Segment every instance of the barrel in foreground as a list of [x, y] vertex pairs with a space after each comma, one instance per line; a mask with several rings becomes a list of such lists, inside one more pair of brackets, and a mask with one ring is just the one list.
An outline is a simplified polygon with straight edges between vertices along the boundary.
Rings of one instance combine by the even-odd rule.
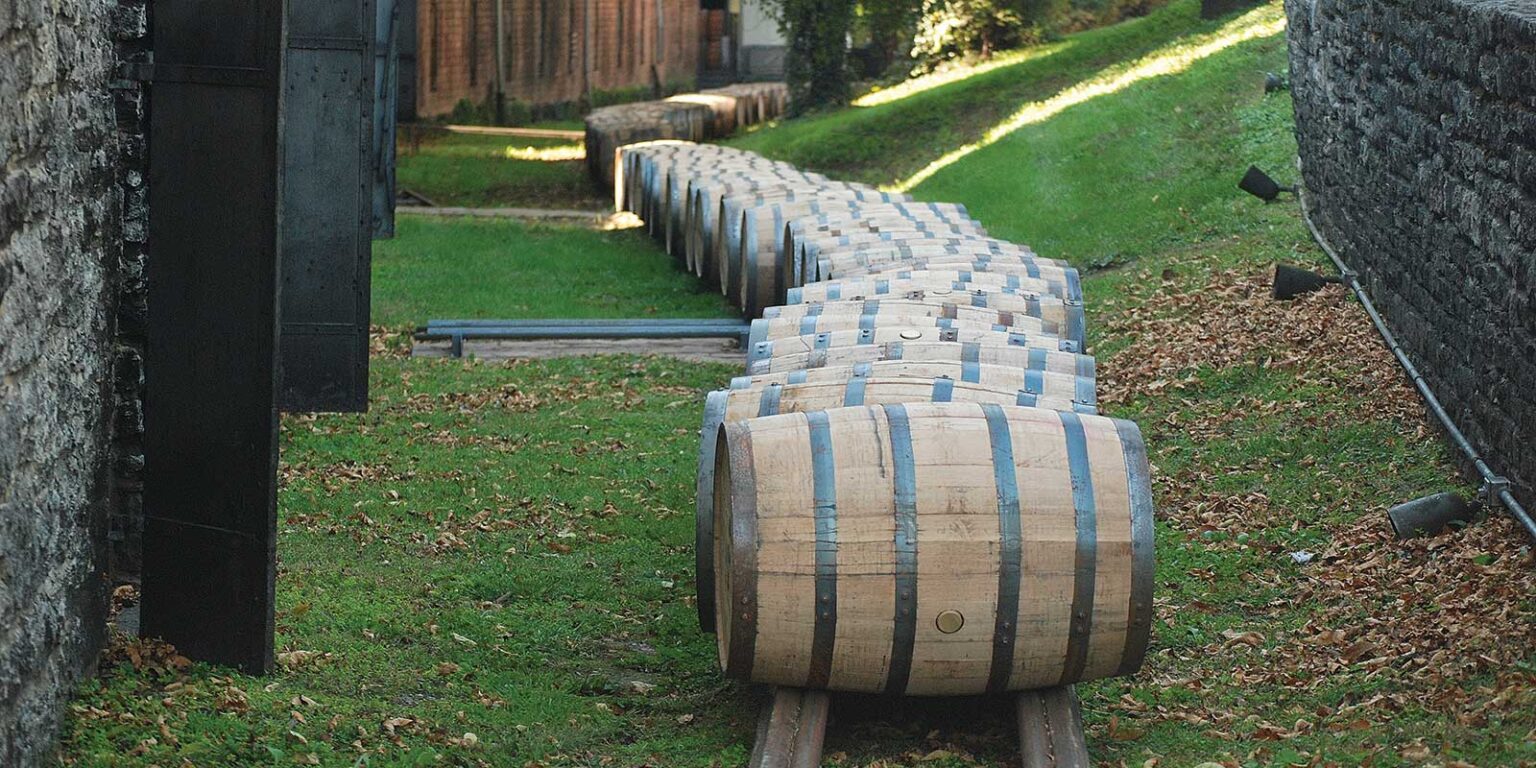
[[1151, 619], [1152, 507], [1148, 464], [1140, 433], [1132, 422], [1036, 408], [950, 403], [847, 408], [760, 418], [726, 424], [719, 433], [714, 472], [716, 605], [720, 662], [727, 675], [766, 683], [855, 692], [956, 695], [1023, 690], [1133, 673], [1145, 657]]

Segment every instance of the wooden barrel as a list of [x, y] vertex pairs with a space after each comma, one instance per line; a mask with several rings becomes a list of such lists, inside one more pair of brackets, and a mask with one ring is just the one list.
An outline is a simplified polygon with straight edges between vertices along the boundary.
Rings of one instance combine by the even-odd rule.
[[660, 235], [666, 225], [675, 215], [687, 178], [724, 166], [751, 168], [766, 171], [793, 172], [789, 167], [740, 151], [724, 152], [699, 150], [702, 145], [691, 145], [685, 150], [671, 152], [661, 151], [646, 154], [639, 159], [642, 203], [638, 213], [646, 222], [652, 235]]
[[731, 205], [740, 207], [740, 223], [735, 241], [728, 230], [724, 242], [727, 274], [741, 276], [732, 285], [731, 296], [750, 318], [763, 307], [780, 301], [792, 280], [791, 269], [786, 259], [782, 236], [788, 223], [803, 217], [813, 217], [834, 211], [862, 211], [872, 208], [893, 211], [892, 215], [913, 226], [943, 223], [942, 217], [954, 213], [934, 212], [928, 207], [913, 206], [910, 213], [904, 213], [907, 204], [880, 199], [885, 193], [851, 190], [846, 193], [823, 187], [790, 200], [770, 201], [745, 201], [730, 197], [723, 199], [722, 216], [729, 217]]
[[[771, 243], [777, 251], [784, 223], [794, 218], [833, 211], [856, 211], [875, 204], [900, 202], [908, 199], [904, 194], [884, 192], [859, 184], [822, 181], [797, 187], [787, 186], [722, 196], [720, 200], [720, 220], [726, 224], [723, 230], [725, 253], [732, 254], [744, 247], [743, 228], [750, 220], [761, 241], [760, 247], [767, 247]], [[790, 213], [785, 209], [774, 213], [772, 205], [786, 206], [795, 202], [824, 203], [822, 207], [813, 206]], [[839, 192], [836, 198], [830, 196], [835, 189]]]
[[[812, 227], [806, 222], [797, 222], [792, 231], [796, 239], [807, 247], [827, 248], [856, 246], [893, 239], [890, 235], [883, 233], [877, 228], [860, 226], [863, 222], [859, 220], [848, 222], [839, 222], [835, 224], [822, 224]], [[945, 236], [959, 240], [991, 244], [998, 247], [1005, 247], [1016, 251], [1033, 253], [1032, 249], [1025, 245], [1002, 240], [977, 232]], [[903, 235], [904, 238], [910, 239], [911, 235]]]
[[794, 244], [793, 257], [799, 260], [795, 279], [801, 283], [813, 283], [820, 280], [831, 280], [842, 273], [874, 272], [874, 268], [895, 269], [903, 264], [918, 261], [963, 260], [998, 261], [1014, 261], [1061, 267], [1069, 266], [1054, 260], [1044, 260], [1026, 247], [1007, 249], [974, 245], [975, 240], [964, 233], [901, 233], [886, 243], [861, 243], [850, 246], [820, 247], [813, 243]]
[[585, 119], [589, 170], [600, 183], [613, 182], [620, 147], [628, 144], [661, 139], [683, 139], [695, 141], [705, 139], [709, 110], [702, 105], [658, 102], [641, 102], [593, 110]]
[[858, 221], [866, 219], [875, 220], [895, 218], [923, 218], [968, 223], [977, 233], [985, 233], [984, 227], [970, 216], [964, 205], [956, 203], [940, 203], [916, 201], [909, 201], [883, 206], [871, 206], [861, 210], [826, 215], [806, 224], [812, 227], [839, 226], [856, 227]]
[[[939, 317], [970, 323], [995, 324], [1027, 330], [1034, 326], [1037, 333], [1048, 333], [1085, 344], [1085, 318], [1082, 305], [1047, 296], [1028, 296], [1006, 293], [960, 292], [942, 288], [932, 292], [912, 291], [900, 296], [779, 305], [763, 309], [762, 319], [792, 320], [825, 315]], [[1045, 324], [1038, 327], [1019, 318], [1031, 318]]]
[[904, 241], [923, 240], [943, 240], [945, 245], [988, 245], [995, 249], [1036, 255], [1032, 249], [1025, 245], [997, 239], [978, 231], [969, 231], [953, 233], [888, 232], [877, 226], [863, 226], [863, 221], [854, 221], [808, 227], [805, 222], [797, 222], [791, 233], [796, 248], [802, 252], [809, 250], [813, 254], [822, 251], [854, 249], [896, 240]]
[[979, 310], [1027, 315], [1069, 326], [1082, 327], [1086, 322], [1080, 302], [1063, 300], [1060, 296], [999, 288], [982, 287], [973, 289], [962, 283], [924, 285], [910, 281], [896, 281], [894, 293], [890, 280], [883, 286], [868, 282], [864, 287], [871, 289], [885, 288], [886, 292], [871, 291], [867, 294], [823, 301], [794, 301], [803, 297], [799, 289], [791, 288], [786, 293], [786, 305], [765, 309], [765, 317], [774, 312], [787, 313], [773, 316], [791, 316], [803, 314], [852, 313], [867, 313], [871, 307], [911, 304], [945, 308], [944, 314]]
[[1041, 259], [1028, 252], [1012, 252], [964, 246], [939, 246], [929, 247], [895, 243], [867, 247], [854, 250], [822, 251], [816, 256], [819, 273], [831, 275], [849, 274], [859, 270], [898, 269], [907, 264], [945, 260], [961, 260], [974, 262], [1030, 265], [1036, 267], [1041, 275], [1060, 279], [1071, 266], [1057, 260]]
[[657, 207], [659, 193], [671, 168], [680, 165], [702, 165], [728, 162], [739, 163], [766, 162], [754, 155], [742, 151], [686, 142], [647, 142], [636, 150], [626, 147], [620, 148], [621, 168], [626, 180], [626, 196], [631, 202], [626, 208], [645, 218]]
[[746, 372], [751, 376], [805, 369], [854, 365], [862, 363], [891, 360], [956, 362], [1003, 366], [1021, 369], [1044, 370], [1090, 378], [1095, 378], [1096, 364], [1092, 356], [1044, 349], [991, 344], [924, 340], [915, 342], [901, 341], [807, 349], [802, 345], [781, 345], [765, 357], [748, 361]]
[[[721, 238], [720, 258], [733, 258], [743, 247], [743, 227], [749, 216], [758, 215], [753, 221], [765, 242], [778, 242], [774, 237], [790, 206], [798, 204], [805, 210], [821, 210], [814, 205], [820, 202], [825, 209], [847, 209], [874, 202], [905, 198], [901, 195], [882, 192], [860, 184], [835, 182], [820, 179], [801, 184], [785, 184], [738, 191], [718, 196], [718, 234]], [[776, 218], [772, 212], [775, 205], [781, 208]], [[805, 215], [797, 210], [794, 215]]]
[[[883, 197], [865, 199], [865, 205], [818, 210], [776, 225], [771, 235], [776, 242], [782, 242], [784, 237], [781, 227], [799, 228], [830, 226], [858, 227], [863, 230], [918, 229], [939, 229], [956, 233], [979, 234], [984, 231], [979, 223], [970, 218], [964, 207], [956, 204], [939, 204], [911, 202], [903, 195], [888, 193]], [[742, 204], [743, 208], [762, 204], [765, 200]]]
[[[1084, 298], [1078, 272], [1074, 270], [1066, 273], [1062, 281], [1055, 281], [1044, 278], [1035, 278], [1008, 271], [991, 272], [984, 270], [960, 269], [901, 269], [863, 276], [856, 276], [836, 281], [825, 281], [827, 285], [851, 285], [855, 283], [874, 282], [885, 280], [918, 280], [947, 279], [964, 285], [971, 289], [1004, 289], [1020, 291], [1030, 291], [1059, 296], [1066, 300], [1082, 302]], [[802, 298], [814, 295], [811, 284], [807, 284], [801, 294]]]
[[[749, 326], [748, 350], [756, 350], [761, 343], [793, 339], [815, 339], [823, 335], [831, 337], [841, 333], [869, 332], [869, 338], [880, 339], [885, 331], [894, 330], [904, 334], [899, 337], [906, 340], [919, 332], [942, 338], [939, 334], [949, 332], [955, 341], [978, 339], [981, 334], [991, 333], [1007, 337], [1007, 343], [1058, 349], [1070, 342], [1075, 350], [1081, 350], [1081, 342], [1063, 337], [1058, 326], [1036, 318], [1013, 316], [1014, 325], [928, 316], [917, 314], [886, 313], [870, 315], [814, 315], [796, 319], [756, 319]], [[836, 343], [835, 338], [827, 338], [824, 343]], [[892, 334], [884, 333], [883, 338], [892, 339]]]
[[970, 217], [964, 206], [951, 206], [911, 202], [900, 211], [898, 216], [893, 216], [893, 211], [882, 209], [873, 209], [850, 213], [830, 214], [795, 223], [792, 235], [797, 239], [816, 239], [841, 236], [854, 237], [890, 228], [900, 218], [910, 219], [919, 214], [924, 215], [930, 219], [953, 222], [969, 237], [987, 237], [985, 227]]
[[965, 282], [953, 279], [954, 273], [921, 272], [911, 277], [866, 277], [837, 281], [823, 281], [789, 288], [786, 292], [786, 304], [875, 299], [910, 296], [920, 296], [927, 300], [948, 298], [957, 302], [974, 301], [981, 297], [988, 302], [1039, 299], [1049, 298], [1071, 304], [1082, 304], [1081, 298], [1070, 297], [1071, 287], [1062, 281], [1018, 279], [1015, 286]]
[[818, 280], [845, 280], [864, 277], [894, 277], [902, 273], [920, 271], [960, 271], [976, 273], [992, 273], [1066, 282], [1081, 282], [1075, 269], [1045, 266], [1029, 261], [996, 260], [957, 256], [911, 261], [891, 261], [885, 263], [834, 269], [824, 261], [818, 265]]
[[669, 251], [681, 257], [686, 255], [683, 249], [687, 240], [686, 231], [690, 227], [691, 191], [696, 184], [723, 178], [737, 178], [743, 174], [759, 178], [781, 178], [783, 183], [810, 184], [829, 183], [812, 175], [800, 173], [788, 166], [751, 159], [723, 158], [712, 158], [693, 164], [675, 164], [662, 169], [666, 176], [659, 195], [657, 216], [665, 225], [664, 243]]
[[673, 95], [665, 101], [699, 104], [709, 110], [710, 120], [708, 126], [709, 139], [730, 136], [736, 130], [738, 111], [737, 98], [729, 94], [703, 92]]
[[994, 253], [1005, 251], [1023, 255], [1036, 256], [1027, 246], [1017, 245], [1010, 248], [996, 245], [983, 249], [980, 244], [995, 242], [987, 238], [961, 231], [911, 230], [904, 231], [883, 229], [874, 229], [840, 234], [806, 233], [785, 232], [785, 248], [790, 258], [796, 261], [796, 280], [804, 281], [821, 259], [836, 253], [861, 251], [899, 245], [912, 246], [968, 246], [972, 252]]
[[789, 288], [786, 293], [786, 303], [813, 303], [825, 301], [872, 298], [887, 295], [900, 295], [914, 291], [932, 292], [946, 289], [956, 293], [972, 294], [979, 292], [990, 294], [1002, 292], [1026, 296], [1050, 296], [1074, 303], [1082, 303], [1081, 286], [1075, 282], [1055, 281], [999, 274], [982, 276], [975, 282], [970, 282], [971, 273], [952, 271], [908, 271], [892, 274], [817, 282]]
[[719, 663], [730, 677], [781, 686], [906, 695], [966, 695], [1047, 687], [1136, 672], [1144, 661], [1153, 615], [1153, 511], [1148, 462], [1140, 433], [1132, 422], [1038, 408], [960, 403], [917, 403], [788, 414], [726, 423], [717, 436], [713, 492], [715, 593]]
[[902, 259], [927, 258], [942, 255], [967, 255], [990, 258], [1012, 255], [1031, 258], [1038, 263], [1067, 267], [1069, 262], [1041, 257], [1027, 246], [965, 233], [867, 231], [839, 235], [803, 234], [797, 238], [786, 234], [786, 249], [801, 265], [797, 274], [802, 275], [823, 259], [834, 260], [864, 253], [899, 253]]
[[1025, 392], [1034, 395], [1096, 406], [1095, 382], [1093, 378], [1039, 369], [952, 361], [898, 360], [882, 360], [845, 366], [802, 369], [750, 376], [735, 376], [727, 387], [731, 389], [753, 389], [776, 383], [783, 384], [845, 382], [853, 378], [913, 378], [929, 380], [945, 377], [958, 381], [974, 383], [996, 390]]
[[731, 290], [727, 294], [748, 317], [756, 317], [762, 308], [780, 302], [789, 282], [789, 273], [776, 235], [783, 232], [783, 222], [828, 209], [851, 209], [877, 202], [887, 193], [854, 189], [822, 187], [785, 194], [785, 199], [770, 201], [757, 198], [750, 202], [731, 196], [722, 199], [722, 216], [729, 216], [731, 206], [740, 206], [740, 223], [734, 241], [729, 230], [724, 238], [721, 268], [728, 279]]
[[834, 241], [839, 238], [847, 238], [850, 242], [861, 238], [882, 239], [921, 237], [942, 237], [975, 238], [985, 237], [984, 227], [964, 214], [963, 209], [948, 211], [942, 209], [935, 211], [908, 207], [894, 212], [886, 209], [824, 214], [791, 222], [784, 237], [798, 248], [809, 242]]
[[721, 197], [733, 194], [751, 194], [766, 190], [815, 183], [827, 183], [824, 177], [779, 169], [756, 169], [744, 170], [733, 168], [721, 172], [694, 176], [685, 195], [686, 216], [685, 257], [694, 274], [707, 280], [719, 278], [713, 257], [715, 252], [714, 243]]
[[872, 263], [879, 260], [913, 260], [955, 256], [983, 259], [1030, 261], [1044, 265], [1071, 266], [1063, 261], [1043, 258], [1027, 247], [1002, 244], [983, 238], [939, 238], [907, 237], [894, 242], [862, 243], [811, 249], [807, 258], [814, 258], [817, 262], [828, 261], [839, 264], [848, 263]]
[[1028, 406], [1072, 411], [1089, 415], [1098, 413], [1094, 405], [1007, 388], [999, 388], [942, 377], [923, 379], [907, 377], [877, 378], [854, 377], [840, 381], [769, 383], [753, 388], [716, 390], [707, 397], [703, 417], [700, 455], [696, 485], [696, 559], [697, 609], [701, 627], [707, 632], [715, 632], [713, 551], [714, 523], [713, 495], [716, 441], [720, 424], [776, 414], [817, 411], [852, 406], [916, 402], [954, 402]]
[[[588, 171], [600, 183], [614, 183], [617, 197], [622, 197], [618, 171], [623, 159], [619, 151], [623, 146], [650, 141], [676, 139], [696, 142], [724, 135], [737, 127], [777, 116], [787, 102], [787, 88], [782, 83], [759, 86], [753, 83], [753, 87], [733, 87], [677, 96], [663, 100], [631, 103], [595, 109], [584, 118]], [[722, 147], [717, 151], [740, 151]]]
[[654, 198], [658, 212], [670, 212], [673, 207], [679, 204], [690, 179], [741, 173], [754, 174], [773, 174], [817, 178], [814, 174], [803, 173], [786, 164], [769, 160], [747, 152], [735, 151], [728, 153], [712, 152], [708, 153], [698, 152], [682, 155], [665, 156], [652, 161], [653, 173], [650, 183], [649, 195]]
[[652, 153], [663, 151], [662, 147], [692, 143], [671, 139], [633, 143], [614, 148], [616, 157], [614, 175], [615, 210], [639, 213], [640, 185], [638, 181], [642, 168]]
[[[820, 181], [809, 181], [802, 184], [791, 183], [744, 190], [720, 195], [717, 199], [710, 257], [714, 272], [720, 276], [720, 286], [723, 294], [739, 305], [746, 290], [742, 256], [743, 223], [746, 219], [745, 209], [783, 201], [815, 199], [829, 189], [829, 183]], [[828, 199], [846, 200], [864, 190], [854, 184], [841, 187], [851, 194], [828, 195]]]
[[816, 351], [855, 346], [873, 347], [890, 343], [948, 342], [957, 343], [976, 343], [983, 347], [993, 346], [1038, 349], [1071, 353], [1078, 353], [1082, 351], [1077, 343], [1053, 336], [1036, 336], [978, 328], [944, 329], [935, 327], [898, 326], [867, 329], [836, 331], [766, 340], [749, 345], [747, 352], [747, 360], [749, 367], [760, 360], [792, 356]]

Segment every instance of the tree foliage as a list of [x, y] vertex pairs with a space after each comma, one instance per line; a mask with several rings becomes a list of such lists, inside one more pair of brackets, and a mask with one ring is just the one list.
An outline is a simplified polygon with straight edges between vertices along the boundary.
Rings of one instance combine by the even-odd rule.
[[850, 41], [856, 37], [862, 41], [861, 58], [864, 77], [879, 77], [885, 70], [900, 68], [901, 73], [930, 70], [947, 60], [989, 56], [996, 51], [1036, 44], [1059, 33], [1076, 31], [1144, 14], [1168, 0], [755, 0], [775, 19], [786, 41], [786, 78], [791, 90], [791, 115], [847, 103], [851, 93]]
[[972, 55], [988, 58], [997, 50], [1038, 43], [1050, 33], [1069, 8], [1068, 0], [922, 0], [921, 11], [914, 34], [911, 55], [919, 69], [927, 69], [944, 60]]
[[787, 44], [785, 67], [791, 98], [790, 110], [792, 115], [820, 108], [845, 104], [850, 98], [850, 80], [848, 71], [847, 44], [857, 0], [764, 0], [765, 4], [774, 15]]

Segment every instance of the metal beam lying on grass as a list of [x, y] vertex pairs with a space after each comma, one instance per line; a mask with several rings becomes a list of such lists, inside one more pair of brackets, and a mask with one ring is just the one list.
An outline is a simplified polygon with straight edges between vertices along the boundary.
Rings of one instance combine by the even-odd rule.
[[750, 332], [750, 325], [742, 320], [730, 319], [570, 319], [492, 320], [430, 320], [426, 326], [418, 328], [414, 336], [417, 341], [451, 341], [451, 356], [462, 357], [464, 340], [606, 339], [652, 339], [733, 338], [744, 344]]

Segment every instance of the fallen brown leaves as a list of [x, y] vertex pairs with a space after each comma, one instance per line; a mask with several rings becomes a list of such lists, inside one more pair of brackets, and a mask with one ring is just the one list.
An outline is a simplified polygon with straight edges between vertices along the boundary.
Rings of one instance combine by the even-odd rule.
[[[1500, 509], [1470, 528], [1427, 539], [1396, 541], [1382, 515], [1387, 500], [1361, 497], [1335, 460], [1308, 456], [1287, 471], [1308, 473], [1321, 494], [1351, 513], [1320, 524], [1329, 544], [1308, 563], [1294, 568], [1278, 545], [1265, 543], [1272, 566], [1244, 575], [1245, 581], [1281, 591], [1283, 599], [1240, 606], [1245, 615], [1269, 634], [1244, 626], [1226, 631], [1220, 638], [1149, 667], [1167, 670], [1157, 684], [1206, 690], [1200, 678], [1225, 671], [1240, 686], [1362, 691], [1291, 724], [1278, 725], [1200, 706], [1148, 706], [1127, 698], [1118, 705], [1152, 719], [1179, 720], [1227, 736], [1241, 722], [1256, 740], [1283, 740], [1315, 728], [1339, 731], [1371, 729], [1409, 708], [1447, 714], [1467, 728], [1483, 727], [1493, 715], [1536, 708], [1536, 674], [1530, 666], [1536, 635], [1531, 597], [1536, 596], [1536, 566], [1527, 537]], [[1218, 272], [1203, 286], [1164, 281], [1142, 304], [1104, 323], [1107, 336], [1130, 343], [1101, 362], [1101, 401], [1115, 405], [1150, 393], [1178, 399], [1180, 407], [1155, 427], [1185, 434], [1195, 443], [1196, 469], [1156, 478], [1161, 518], [1210, 547], [1238, 547], [1248, 534], [1296, 524], [1293, 510], [1277, 509], [1262, 491], [1231, 494], [1217, 492], [1219, 478], [1236, 471], [1266, 476], [1272, 466], [1229, 466], [1221, 448], [1241, 438], [1233, 423], [1259, 411], [1295, 427], [1324, 427], [1328, 418], [1387, 420], [1415, 438], [1435, 434], [1419, 400], [1365, 314], [1343, 289], [1334, 288], [1288, 303], [1269, 299], [1267, 273]], [[1196, 372], [1254, 366], [1286, 372], [1299, 385], [1290, 391], [1320, 391], [1336, 402], [1313, 404], [1298, 396], [1232, 404], [1202, 399]], [[1216, 611], [1187, 589], [1159, 597], [1159, 616], [1174, 623], [1182, 610]], [[1418, 743], [1398, 746], [1407, 760], [1429, 759], [1432, 751]], [[1310, 618], [1299, 631], [1285, 628], [1299, 606]], [[1190, 571], [1197, 584], [1215, 575]]]
[[152, 675], [177, 673], [189, 667], [191, 662], [179, 653], [175, 647], [163, 641], [132, 636], [112, 628], [101, 657], [102, 666], [108, 668], [125, 663], [131, 665], [135, 671]]
[[[620, 411], [634, 410], [644, 404], [644, 399], [636, 389], [626, 383], [619, 384], [591, 379], [551, 377], [532, 386], [509, 382], [474, 390], [431, 393], [417, 393], [389, 406], [389, 410], [409, 413], [442, 412], [471, 414], [486, 410], [497, 410], [516, 413], [527, 413], [546, 408], [563, 407], [600, 399]], [[517, 362], [505, 364], [506, 368], [517, 368]], [[468, 361], [461, 365], [478, 365]]]
[[412, 346], [412, 329], [408, 327], [391, 328], [375, 325], [370, 328], [369, 339], [369, 353], [372, 358], [409, 358]]
[[[1342, 287], [1334, 287], [1290, 301], [1271, 300], [1268, 271], [1226, 270], [1217, 272], [1203, 285], [1165, 280], [1145, 301], [1109, 317], [1102, 323], [1106, 337], [1131, 342], [1100, 363], [1100, 401], [1121, 404], [1138, 395], [1165, 393], [1171, 396], [1192, 384], [1195, 372], [1204, 367], [1219, 369], [1254, 365], [1295, 374], [1299, 384], [1319, 384], [1364, 397], [1364, 411], [1352, 410], [1351, 417], [1414, 421], [1423, 413], [1422, 405], [1363, 310]], [[1305, 408], [1307, 403], [1254, 402], [1245, 405], [1262, 409]], [[1158, 279], [1149, 273], [1142, 273], [1145, 281]]]
[[513, 412], [531, 412], [544, 406], [548, 400], [537, 394], [529, 393], [514, 383], [507, 383], [498, 386], [476, 391], [431, 394], [421, 393], [409, 397], [404, 404], [410, 411], [447, 411], [473, 412], [489, 408]]
[[279, 473], [280, 482], [285, 489], [291, 487], [295, 481], [303, 480], [332, 494], [346, 488], [362, 485], [384, 485], [408, 482], [414, 478], [415, 472], [397, 472], [387, 465], [366, 463], [350, 460], [329, 464], [313, 464], [302, 461], [285, 460], [282, 464]]
[[563, 540], [602, 542], [612, 540], [610, 535], [599, 532], [593, 522], [621, 514], [612, 502], [604, 500], [595, 509], [588, 505], [597, 503], [591, 498], [582, 499], [583, 504], [574, 504], [552, 497], [536, 499], [532, 497], [512, 498], [496, 493], [491, 500], [496, 506], [464, 515], [451, 511], [439, 522], [430, 512], [427, 517], [435, 523], [434, 533], [413, 533], [410, 538], [414, 543], [425, 546], [427, 554], [437, 556], [471, 550], [471, 541], [478, 535], [511, 530], [528, 530], [551, 551], [563, 554], [572, 550]]

